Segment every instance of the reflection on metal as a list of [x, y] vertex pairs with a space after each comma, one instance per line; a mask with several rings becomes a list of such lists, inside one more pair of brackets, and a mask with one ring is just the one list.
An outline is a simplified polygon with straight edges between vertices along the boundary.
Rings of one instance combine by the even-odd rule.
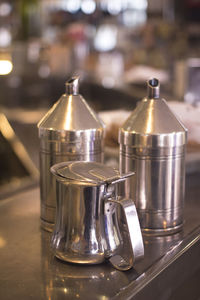
[[[186, 200], [184, 228], [180, 235], [174, 235], [158, 237], [145, 237], [145, 257], [127, 272], [121, 272], [115, 269], [108, 263], [90, 266], [83, 266], [65, 263], [55, 258], [50, 249], [51, 234], [40, 229], [39, 212], [39, 189], [31, 189], [14, 195], [7, 201], [0, 202], [0, 226], [1, 236], [10, 241], [8, 246], [1, 248], [0, 263], [0, 277], [6, 279], [0, 281], [1, 293], [5, 299], [15, 299], [17, 294], [21, 300], [28, 300], [31, 294], [33, 299], [57, 300], [70, 299], [76, 299], [77, 293], [81, 299], [94, 300], [99, 300], [103, 297], [116, 300], [135, 299], [170, 299], [184, 288], [184, 291], [193, 284], [192, 295], [198, 294], [194, 299], [198, 299], [199, 291], [199, 276], [200, 262], [199, 258], [200, 240], [200, 220], [199, 216], [200, 204], [199, 198], [200, 194], [200, 173], [189, 174], [186, 181]], [[38, 208], [32, 216], [20, 217], [15, 212], [20, 210], [24, 216], [30, 206]], [[179, 299], [188, 300], [188, 293], [186, 293]], [[170, 292], [169, 298], [166, 297], [166, 291]], [[19, 265], [24, 267], [19, 272]], [[183, 268], [188, 272], [182, 272]], [[19, 285], [19, 281], [24, 283]]]
[[0, 185], [1, 183], [0, 192], [0, 197], [2, 197], [6, 194], [11, 192], [17, 188], [21, 188], [27, 185], [27, 182], [33, 181], [33, 182], [37, 181], [39, 177], [39, 173], [37, 169], [33, 163], [24, 147], [15, 134], [7, 119], [5, 115], [1, 113], [0, 116], [0, 156], [1, 174]]
[[126, 191], [127, 197], [134, 198], [143, 230], [148, 234], [166, 234], [180, 230], [183, 224], [183, 211], [185, 183], [185, 149], [187, 134], [187, 130], [175, 116], [168, 107], [164, 99], [159, 98], [159, 82], [155, 77], [147, 82], [147, 97], [141, 101], [124, 124], [119, 133], [120, 153], [120, 169], [122, 173], [133, 171], [136, 173], [135, 180], [126, 185]]
[[[69, 262], [83, 264], [98, 264], [104, 262], [107, 257], [114, 267], [122, 271], [128, 270], [139, 260], [144, 257], [144, 250], [142, 237], [138, 218], [135, 206], [131, 199], [120, 199], [117, 192], [118, 184], [124, 181], [129, 177], [133, 176], [134, 173], [120, 175], [116, 169], [97, 162], [67, 162], [54, 165], [51, 169], [57, 180], [57, 209], [56, 220], [52, 240], [52, 247], [56, 257], [62, 260]], [[121, 235], [121, 230], [123, 225], [117, 213], [119, 208], [122, 209], [125, 219], [126, 229], [128, 233], [127, 237], [129, 244], [129, 252], [126, 259], [122, 250], [124, 242]]]
[[[96, 300], [103, 299], [105, 300], [110, 299], [116, 295], [124, 286], [128, 286], [137, 276], [137, 272], [132, 268], [132, 272], [121, 272], [115, 269], [108, 263], [92, 266], [82, 266], [75, 264], [67, 264], [62, 262], [54, 257], [50, 250], [50, 240], [51, 236], [48, 232], [42, 231], [41, 240], [42, 251], [41, 262], [41, 269], [45, 295], [44, 294], [45, 299], [66, 299], [79, 299]], [[116, 282], [118, 284], [112, 284]]]
[[183, 233], [182, 231], [172, 235], [162, 236], [155, 236], [145, 235], [144, 238], [144, 243], [146, 246], [147, 244], [149, 249], [148, 253], [150, 257], [155, 255], [155, 253], [156, 253], [161, 256], [165, 255], [170, 248], [178, 245], [182, 242], [183, 237]]
[[82, 160], [103, 162], [103, 145], [104, 125], [97, 115], [89, 106], [83, 97], [79, 93], [79, 78], [75, 76], [66, 81], [66, 94], [62, 95], [60, 98], [38, 124], [40, 141], [40, 166], [41, 206], [41, 214], [42, 226], [47, 230], [52, 231], [54, 225], [56, 201], [55, 184], [53, 176], [50, 172], [50, 167], [57, 163], [65, 161], [84, 161]]

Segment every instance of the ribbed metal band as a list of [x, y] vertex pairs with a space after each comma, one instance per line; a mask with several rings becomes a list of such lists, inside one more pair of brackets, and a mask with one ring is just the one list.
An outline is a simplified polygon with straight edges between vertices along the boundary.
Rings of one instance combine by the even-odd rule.
[[119, 143], [121, 144], [138, 147], [149, 147], [153, 148], [158, 147], [175, 147], [185, 145], [187, 141], [187, 133], [185, 132], [179, 132], [166, 134], [152, 135], [153, 134], [146, 135], [138, 133], [126, 131], [125, 132], [123, 128], [120, 128], [119, 133]]
[[120, 144], [120, 155], [130, 158], [137, 159], [169, 159], [173, 157], [177, 157], [184, 156], [185, 154], [185, 145], [177, 147], [167, 147], [157, 148], [137, 147], [133, 147]]
[[173, 209], [153, 210], [149, 210], [137, 209], [140, 221], [141, 228], [144, 230], [142, 231], [151, 234], [149, 233], [160, 234], [166, 234], [170, 232], [177, 232], [182, 227], [183, 223], [183, 207], [174, 207]]
[[181, 231], [183, 227], [183, 223], [181, 223], [181, 224], [174, 227], [169, 227], [165, 229], [157, 229], [143, 228], [141, 229], [143, 234], [145, 235], [158, 236], [162, 236], [174, 234]]
[[103, 141], [101, 140], [96, 140], [89, 142], [85, 142], [83, 141], [78, 143], [74, 143], [55, 141], [51, 141], [43, 139], [41, 139], [40, 142], [40, 152], [45, 153], [50, 153], [53, 155], [77, 155], [84, 155], [90, 153], [90, 154], [94, 154], [103, 152]]
[[61, 130], [62, 131], [39, 128], [39, 137], [40, 139], [44, 139], [50, 141], [70, 142], [79, 142], [83, 141], [85, 142], [98, 139], [102, 139], [104, 136], [104, 131], [102, 128], [96, 129], [92, 129], [75, 131], [71, 131]]

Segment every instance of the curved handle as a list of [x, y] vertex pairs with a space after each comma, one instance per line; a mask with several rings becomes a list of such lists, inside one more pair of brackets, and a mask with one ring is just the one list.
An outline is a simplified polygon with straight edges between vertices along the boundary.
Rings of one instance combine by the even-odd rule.
[[109, 260], [114, 267], [119, 270], [124, 271], [128, 270], [133, 267], [133, 264], [144, 256], [144, 246], [138, 217], [135, 205], [133, 201], [134, 200], [128, 199], [116, 200], [112, 199], [108, 199], [107, 201], [116, 203], [120, 205], [123, 210], [125, 217], [127, 227], [128, 231], [129, 241], [131, 251], [131, 255], [129, 255], [128, 261], [124, 258], [123, 252], [122, 255], [117, 253], [113, 256], [109, 258]]

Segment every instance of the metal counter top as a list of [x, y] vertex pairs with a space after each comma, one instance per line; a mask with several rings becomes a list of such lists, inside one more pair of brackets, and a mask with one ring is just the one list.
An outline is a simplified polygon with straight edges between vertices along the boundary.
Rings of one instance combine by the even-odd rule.
[[49, 247], [50, 234], [40, 229], [39, 208], [39, 188], [26, 190], [0, 202], [0, 299], [7, 300], [12, 299], [53, 299], [79, 299], [96, 300], [119, 299], [156, 299], [160, 300], [187, 299], [199, 299], [200, 295], [200, 212], [200, 173], [187, 175], [186, 189], [185, 221], [183, 231], [174, 235], [162, 237], [145, 237], [145, 258], [135, 265], [134, 269], [126, 272], [117, 271], [108, 263], [92, 266], [81, 266], [64, 263], [53, 257]]

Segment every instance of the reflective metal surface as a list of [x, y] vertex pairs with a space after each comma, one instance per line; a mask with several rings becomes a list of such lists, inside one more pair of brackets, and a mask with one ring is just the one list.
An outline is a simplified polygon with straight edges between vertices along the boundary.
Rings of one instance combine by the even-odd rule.
[[[103, 262], [106, 258], [110, 258], [111, 263], [118, 269], [124, 271], [130, 269], [137, 260], [143, 258], [144, 252], [144, 247], [138, 218], [135, 206], [131, 199], [120, 199], [117, 191], [118, 183], [124, 181], [126, 178], [135, 175], [131, 173], [120, 176], [118, 170], [96, 162], [67, 162], [54, 165], [51, 170], [56, 178], [57, 204], [56, 211], [56, 218], [52, 241], [52, 246], [55, 256], [65, 261], [82, 264], [98, 264]], [[121, 225], [117, 214], [119, 207], [123, 210], [125, 217], [129, 242], [129, 253], [125, 257], [121, 249], [124, 244], [121, 232], [123, 223]]]
[[174, 300], [197, 300], [200, 296], [200, 262], [199, 258], [200, 252], [200, 220], [199, 216], [200, 204], [200, 172], [186, 177], [186, 195], [183, 231], [174, 235], [158, 237], [144, 237], [145, 251], [145, 258], [134, 265], [134, 268], [126, 272], [122, 272], [113, 268], [108, 261], [100, 265], [86, 266], [65, 263], [55, 258], [50, 249], [51, 234], [40, 229], [40, 211], [39, 188], [17, 194], [11, 198], [0, 202], [0, 298], [6, 300], [20, 299], [25, 300], [29, 299], [54, 300], [73, 299], [104, 300], [112, 299], [123, 300], [128, 299], [141, 300], [148, 299], [153, 300], [157, 299]]
[[43, 229], [44, 228], [51, 231], [53, 227], [55, 218], [56, 197], [55, 192], [55, 183], [50, 172], [50, 167], [54, 164], [65, 161], [74, 161], [79, 160], [96, 161], [101, 162], [103, 159], [103, 143], [104, 125], [92, 109], [88, 105], [81, 95], [78, 92], [78, 77], [72, 77], [66, 84], [66, 92], [54, 105], [38, 124], [40, 141], [40, 167], [41, 207], [41, 217]]
[[136, 204], [141, 226], [146, 234], [166, 234], [180, 230], [183, 224], [183, 212], [185, 184], [185, 153], [186, 135], [187, 131], [170, 110], [165, 101], [159, 97], [159, 81], [154, 78], [147, 82], [148, 95], [138, 105], [124, 124], [119, 133], [120, 153], [120, 169], [122, 173], [133, 171], [137, 174], [132, 180], [128, 182], [125, 191], [127, 197], [133, 198]]
[[[41, 270], [43, 278], [43, 283], [45, 287], [44, 293], [40, 299], [77, 299], [100, 300], [98, 299], [106, 300], [110, 299], [123, 288], [131, 283], [137, 276], [137, 272], [134, 270], [126, 272], [122, 272], [115, 269], [107, 262], [103, 264], [82, 266], [75, 264], [64, 263], [54, 257], [50, 251], [49, 253], [50, 235], [44, 231], [42, 232], [41, 241], [42, 253]], [[114, 284], [117, 283], [117, 286]]]

